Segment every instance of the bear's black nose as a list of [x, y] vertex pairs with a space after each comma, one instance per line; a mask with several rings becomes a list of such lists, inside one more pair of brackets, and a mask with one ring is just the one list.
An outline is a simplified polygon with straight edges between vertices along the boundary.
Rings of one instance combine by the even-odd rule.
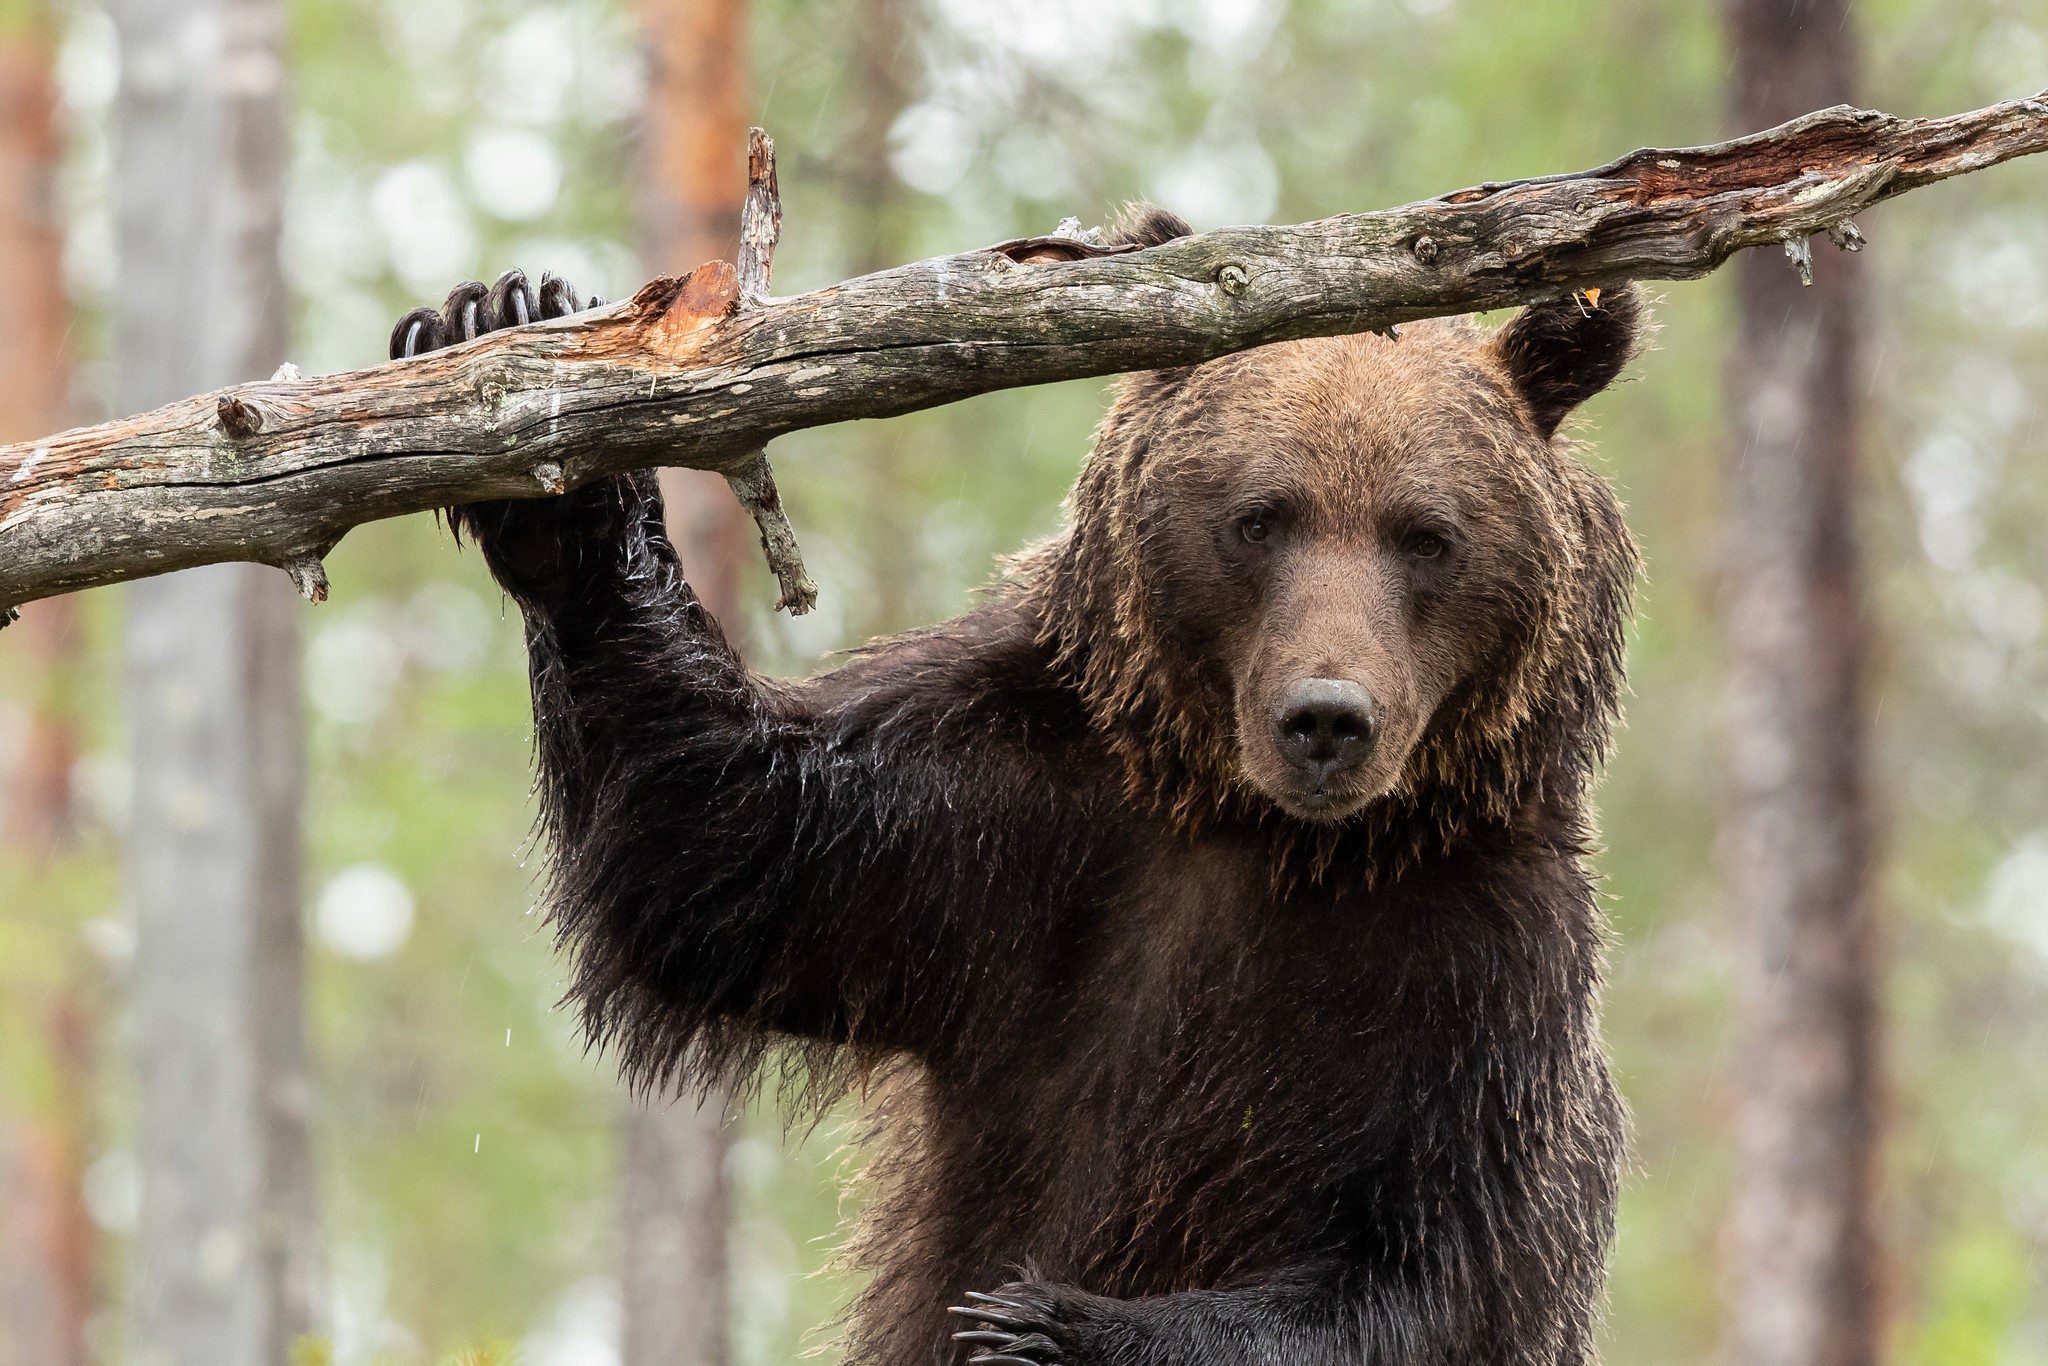
[[1373, 750], [1379, 728], [1369, 694], [1356, 683], [1336, 679], [1314, 678], [1296, 681], [1287, 688], [1275, 713], [1276, 735], [1283, 755], [1321, 784], [1363, 763]]

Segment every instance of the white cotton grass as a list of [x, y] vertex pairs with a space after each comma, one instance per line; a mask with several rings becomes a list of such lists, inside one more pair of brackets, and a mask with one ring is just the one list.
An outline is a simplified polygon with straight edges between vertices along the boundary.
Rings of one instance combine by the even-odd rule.
[[401, 949], [410, 937], [415, 917], [415, 899], [404, 881], [387, 866], [367, 862], [348, 868], [330, 879], [320, 893], [315, 906], [315, 928], [320, 941], [333, 952], [354, 960], [369, 961], [385, 958]]

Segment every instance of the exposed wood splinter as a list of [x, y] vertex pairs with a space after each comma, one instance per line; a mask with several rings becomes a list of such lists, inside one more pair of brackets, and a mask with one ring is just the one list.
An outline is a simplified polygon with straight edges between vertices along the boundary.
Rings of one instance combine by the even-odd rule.
[[1047, 236], [1009, 240], [984, 249], [984, 255], [991, 258], [990, 264], [999, 267], [1009, 264], [1041, 264], [1089, 260], [1128, 255], [1144, 249], [1140, 245], [1131, 243], [1106, 244], [1088, 240], [1085, 235], [1068, 235], [1057, 231]]

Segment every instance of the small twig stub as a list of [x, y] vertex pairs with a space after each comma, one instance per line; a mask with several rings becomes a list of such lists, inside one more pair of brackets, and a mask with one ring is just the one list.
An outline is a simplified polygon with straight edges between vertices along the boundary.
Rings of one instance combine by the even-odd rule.
[[1811, 286], [1813, 282], [1813, 267], [1810, 241], [1806, 237], [1788, 238], [1784, 241], [1784, 252], [1798, 273], [1802, 286]]
[[310, 603], [317, 605], [325, 602], [329, 594], [329, 585], [321, 555], [309, 553], [286, 558], [280, 566], [291, 579], [300, 596]]

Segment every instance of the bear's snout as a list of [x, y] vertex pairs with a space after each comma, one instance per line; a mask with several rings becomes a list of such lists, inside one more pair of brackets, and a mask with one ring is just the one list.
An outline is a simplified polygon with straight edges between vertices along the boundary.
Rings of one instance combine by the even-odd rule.
[[1372, 755], [1381, 727], [1370, 695], [1356, 682], [1329, 678], [1309, 678], [1295, 681], [1285, 689], [1273, 714], [1275, 740], [1282, 755], [1313, 782], [1313, 793], [1321, 797], [1330, 781], [1359, 767]]

